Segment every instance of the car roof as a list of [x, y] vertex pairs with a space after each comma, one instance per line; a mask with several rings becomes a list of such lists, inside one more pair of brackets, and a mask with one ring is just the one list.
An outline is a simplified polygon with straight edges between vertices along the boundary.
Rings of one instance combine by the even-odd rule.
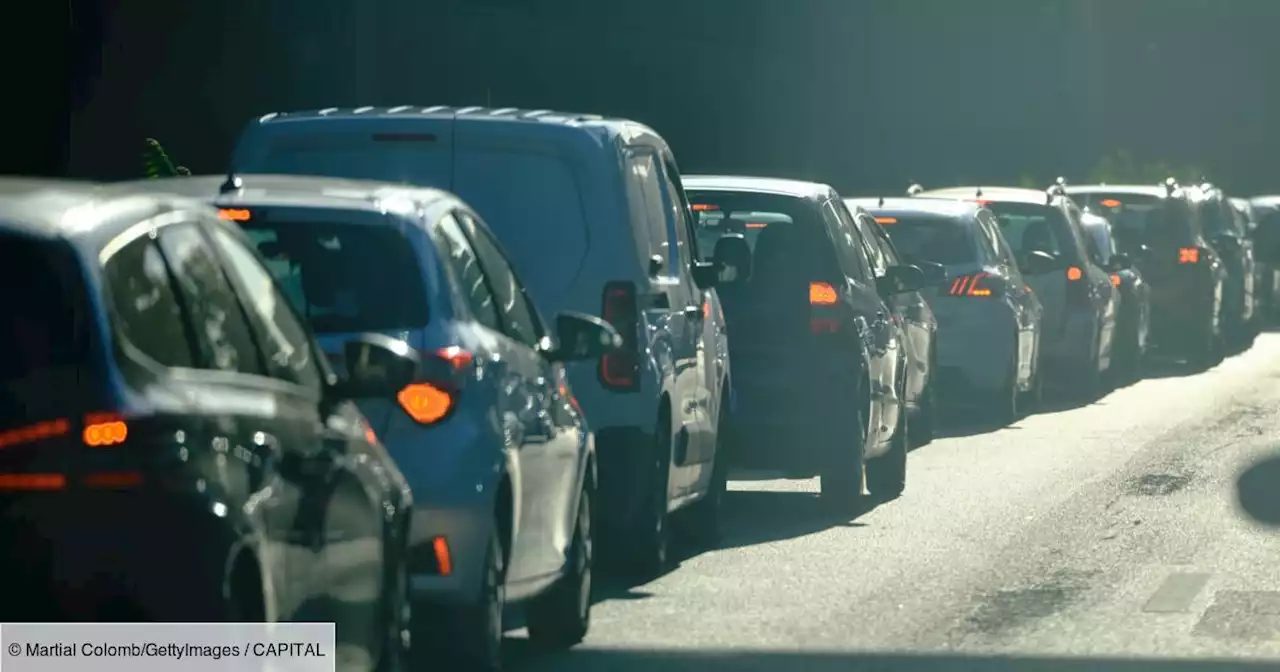
[[837, 196], [835, 190], [827, 184], [781, 178], [746, 176], [710, 175], [682, 175], [681, 179], [686, 190], [702, 190], [735, 191], [773, 194], [805, 199], [820, 200]]
[[1165, 198], [1169, 195], [1164, 185], [1146, 185], [1126, 184], [1120, 185], [1092, 184], [1090, 185], [1071, 185], [1066, 187], [1067, 195], [1100, 193], [1140, 195], [1161, 198]]
[[983, 207], [975, 201], [941, 198], [917, 197], [896, 197], [894, 198], [850, 198], [844, 199], [847, 205], [860, 207], [870, 212], [889, 215], [902, 215], [915, 213], [960, 218], [971, 216]]
[[432, 106], [400, 105], [394, 106], [333, 107], [321, 109], [268, 113], [253, 121], [251, 125], [268, 126], [325, 120], [384, 119], [388, 120], [425, 119], [440, 121], [468, 121], [527, 124], [531, 129], [546, 128], [574, 130], [604, 139], [621, 137], [629, 141], [645, 135], [649, 141], [665, 145], [660, 136], [650, 127], [630, 119], [563, 111], [509, 107], [463, 106], [436, 105]]
[[938, 189], [926, 190], [919, 193], [916, 198], [943, 198], [960, 199], [976, 201], [981, 200], [1024, 203], [1046, 205], [1046, 190], [1011, 187], [959, 186]]
[[103, 189], [123, 194], [133, 193], [160, 192], [178, 195], [225, 207], [250, 204], [261, 207], [308, 207], [383, 211], [382, 203], [389, 199], [411, 200], [426, 208], [441, 200], [455, 200], [454, 196], [442, 190], [424, 187], [411, 187], [392, 183], [313, 176], [243, 174], [234, 176], [240, 181], [240, 188], [222, 194], [222, 188], [229, 177], [211, 175], [138, 180], [113, 184]]
[[162, 205], [182, 202], [191, 207], [205, 207], [203, 203], [152, 192], [116, 193], [105, 191], [103, 185], [94, 182], [50, 179], [0, 178], [0, 229], [51, 239], [72, 239], [114, 232], [117, 227], [130, 225], [156, 212]]

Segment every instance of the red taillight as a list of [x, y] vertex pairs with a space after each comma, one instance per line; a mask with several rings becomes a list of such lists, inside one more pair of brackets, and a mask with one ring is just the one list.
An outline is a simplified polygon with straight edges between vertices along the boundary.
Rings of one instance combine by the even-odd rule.
[[85, 445], [91, 447], [107, 447], [123, 443], [128, 438], [128, 426], [124, 420], [111, 414], [97, 414], [85, 416], [85, 425], [81, 435]]
[[999, 295], [1001, 287], [998, 279], [985, 272], [980, 272], [975, 274], [961, 276], [955, 279], [948, 292], [950, 296], [990, 297]]
[[1122, 283], [1122, 279], [1120, 275], [1114, 273], [1110, 275], [1111, 281], [1114, 287], [1120, 287]]
[[1075, 266], [1071, 266], [1066, 270], [1067, 279], [1070, 281], [1077, 281], [1083, 279], [1083, 270], [1079, 267]]
[[601, 357], [598, 370], [599, 379], [605, 388], [617, 391], [634, 391], [639, 389], [640, 361], [636, 342], [639, 319], [635, 284], [629, 282], [620, 281], [605, 283], [602, 302], [602, 317], [614, 327], [622, 337], [623, 347]]
[[811, 305], [833, 305], [837, 303], [838, 297], [836, 290], [831, 284], [824, 282], [811, 282], [809, 290], [809, 301]]
[[[404, 412], [414, 421], [423, 425], [435, 424], [447, 418], [454, 411], [458, 395], [467, 378], [464, 373], [474, 360], [473, 355], [457, 346], [449, 346], [436, 351], [433, 356], [424, 359], [422, 378], [403, 388], [395, 397]], [[366, 439], [373, 443], [378, 441], [372, 429], [366, 425]]]
[[1092, 300], [1089, 289], [1089, 283], [1084, 281], [1084, 270], [1077, 266], [1069, 266], [1066, 271], [1066, 276], [1068, 281], [1066, 291], [1068, 305], [1075, 307], [1091, 305]]
[[1200, 249], [1196, 247], [1179, 248], [1179, 257], [1178, 259], [1180, 264], [1197, 264], [1200, 259]]

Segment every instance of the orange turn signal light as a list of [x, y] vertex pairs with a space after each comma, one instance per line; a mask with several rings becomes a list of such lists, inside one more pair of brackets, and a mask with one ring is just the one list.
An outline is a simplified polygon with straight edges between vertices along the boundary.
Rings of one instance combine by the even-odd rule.
[[1083, 276], [1083, 272], [1081, 268], [1074, 266], [1072, 266], [1067, 269], [1067, 276], [1068, 280], [1073, 281], [1080, 280]]
[[837, 293], [835, 289], [831, 284], [824, 282], [811, 282], [809, 292], [810, 305], [832, 305], [836, 303], [838, 299]]
[[1111, 281], [1114, 287], [1120, 287], [1121, 283], [1121, 278], [1119, 274], [1111, 274]]
[[1194, 264], [1198, 263], [1200, 255], [1200, 249], [1193, 247], [1179, 249], [1179, 264]]
[[86, 446], [93, 447], [103, 447], [117, 445], [124, 442], [128, 435], [128, 428], [125, 422], [119, 419], [102, 422], [87, 423], [81, 435]]

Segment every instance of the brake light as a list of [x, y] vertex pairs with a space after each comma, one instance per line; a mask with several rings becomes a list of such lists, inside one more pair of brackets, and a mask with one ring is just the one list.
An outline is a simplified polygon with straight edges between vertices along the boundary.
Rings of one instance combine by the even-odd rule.
[[980, 272], [975, 274], [960, 276], [952, 284], [948, 293], [951, 296], [962, 296], [989, 297], [998, 294], [1000, 287], [997, 283], [998, 279], [985, 272]]
[[1083, 277], [1083, 273], [1082, 269], [1076, 266], [1071, 266], [1066, 270], [1068, 281], [1075, 281], [1079, 280]]
[[709, 211], [715, 211], [719, 210], [719, 206], [710, 204], [691, 204], [691, 209], [696, 212]]
[[128, 426], [122, 419], [109, 415], [96, 415], [94, 416], [86, 416], [82, 437], [84, 444], [90, 447], [103, 447], [121, 444], [128, 438]]
[[249, 210], [243, 209], [220, 209], [218, 212], [219, 219], [230, 221], [242, 222], [251, 220], [251, 214]]
[[640, 362], [637, 344], [637, 334], [639, 318], [635, 285], [630, 282], [619, 281], [607, 283], [604, 289], [602, 303], [602, 317], [622, 335], [623, 347], [601, 357], [597, 374], [604, 387], [616, 391], [635, 391], [639, 389]]
[[811, 282], [809, 290], [809, 301], [811, 305], [832, 305], [836, 303], [838, 299], [836, 290], [831, 284], [824, 282]]
[[1105, 199], [1100, 201], [1100, 205], [1104, 207], [1111, 208], [1116, 208], [1121, 206], [1122, 202], [1118, 200], [1114, 199]]
[[1116, 287], [1120, 287], [1122, 282], [1120, 274], [1114, 274], [1114, 273], [1110, 275], [1112, 284]]
[[427, 425], [436, 423], [446, 417], [453, 408], [454, 404], [453, 395], [448, 391], [430, 383], [421, 382], [408, 385], [397, 394], [397, 401], [405, 412], [417, 423]]
[[43, 491], [62, 490], [66, 485], [65, 475], [53, 473], [27, 473], [25, 474], [0, 474], [0, 491]]
[[890, 225], [895, 224], [898, 222], [897, 218], [891, 217], [876, 217], [875, 220], [878, 223], [882, 225]]
[[768, 225], [767, 223], [757, 222], [750, 222], [745, 224], [745, 229], [762, 229], [767, 227]]
[[1195, 264], [1199, 262], [1200, 258], [1200, 249], [1195, 247], [1179, 248], [1179, 264]]
[[64, 419], [45, 421], [13, 429], [0, 432], [0, 449], [56, 437], [66, 434], [70, 431], [70, 423]]

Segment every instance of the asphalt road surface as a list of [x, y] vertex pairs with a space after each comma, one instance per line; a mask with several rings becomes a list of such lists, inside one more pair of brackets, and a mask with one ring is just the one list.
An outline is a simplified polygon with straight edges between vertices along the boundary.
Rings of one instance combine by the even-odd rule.
[[1276, 670], [1280, 664], [1280, 531], [1255, 524], [1237, 509], [1235, 479], [1253, 460], [1280, 449], [1280, 334], [1264, 334], [1253, 348], [1204, 373], [1189, 375], [1174, 367], [1083, 407], [1054, 409], [995, 431], [958, 431], [910, 454], [907, 493], [847, 521], [830, 517], [816, 499], [817, 481], [756, 480], [731, 483], [729, 531], [723, 547], [684, 559], [672, 572], [644, 586], [601, 588], [588, 641], [567, 654], [537, 655], [515, 634], [508, 643], [514, 670], [1037, 670]]

